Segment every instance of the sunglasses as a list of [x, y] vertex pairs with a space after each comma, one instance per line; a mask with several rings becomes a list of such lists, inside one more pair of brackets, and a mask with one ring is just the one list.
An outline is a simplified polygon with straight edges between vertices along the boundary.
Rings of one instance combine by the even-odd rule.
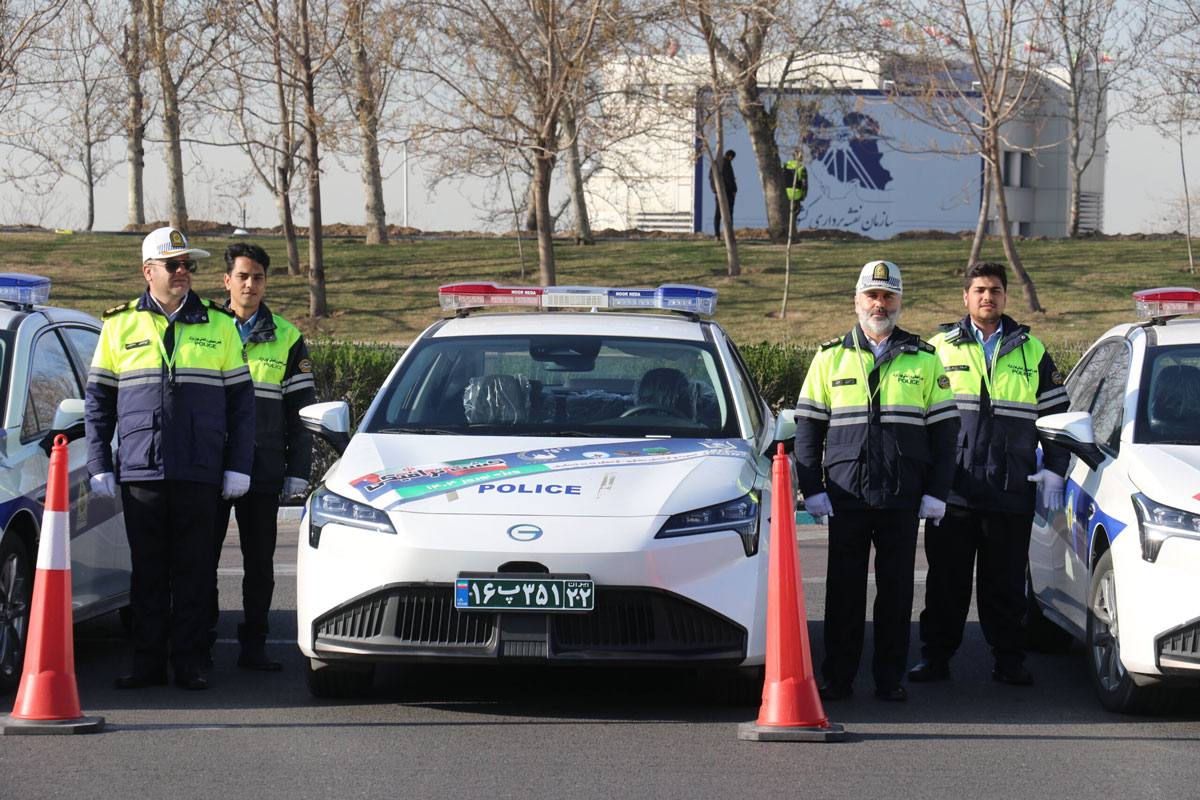
[[192, 259], [172, 259], [168, 260], [157, 262], [167, 270], [170, 274], [182, 267], [191, 273], [195, 273], [198, 265], [196, 260]]

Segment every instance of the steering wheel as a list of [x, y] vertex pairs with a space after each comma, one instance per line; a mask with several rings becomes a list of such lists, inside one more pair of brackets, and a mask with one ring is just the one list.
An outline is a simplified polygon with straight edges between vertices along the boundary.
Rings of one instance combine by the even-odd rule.
[[691, 421], [689, 417], [678, 409], [656, 404], [638, 404], [628, 409], [620, 414], [620, 418], [649, 413], [664, 414], [688, 421]]

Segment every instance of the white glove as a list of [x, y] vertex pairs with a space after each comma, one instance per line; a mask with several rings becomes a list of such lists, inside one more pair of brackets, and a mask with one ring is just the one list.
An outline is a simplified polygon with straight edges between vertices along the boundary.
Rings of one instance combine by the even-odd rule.
[[250, 484], [250, 476], [246, 474], [232, 471], [225, 471], [223, 475], [222, 498], [226, 500], [232, 500], [240, 497], [248, 491]]
[[93, 493], [98, 496], [108, 498], [115, 498], [117, 494], [115, 479], [113, 472], [104, 472], [90, 477], [90, 486]]
[[946, 502], [929, 495], [922, 495], [918, 517], [927, 520], [934, 525], [939, 524], [946, 512]]
[[1065, 479], [1049, 470], [1042, 469], [1032, 475], [1028, 476], [1029, 481], [1038, 483], [1043, 505], [1047, 511], [1056, 511], [1064, 507], [1064, 499]]
[[827, 518], [834, 515], [829, 497], [826, 492], [822, 492], [810, 497], [805, 497], [805, 509], [814, 519], [816, 523], [822, 525], [827, 524]]
[[284, 484], [283, 493], [285, 497], [294, 497], [302, 495], [306, 490], [308, 483], [307, 479], [295, 477], [284, 477]]

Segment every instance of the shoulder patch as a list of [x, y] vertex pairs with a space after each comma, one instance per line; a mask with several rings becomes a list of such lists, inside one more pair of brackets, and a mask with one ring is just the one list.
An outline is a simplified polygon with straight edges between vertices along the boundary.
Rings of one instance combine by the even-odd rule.
[[127, 310], [135, 305], [135, 301], [129, 301], [110, 308], [105, 310], [102, 315], [102, 319], [106, 319], [109, 317]]
[[1052, 382], [1056, 385], [1061, 385], [1064, 383], [1064, 379], [1062, 375], [1059, 371], [1055, 370], [1052, 374], [1051, 378]]
[[298, 370], [302, 373], [312, 373], [312, 364], [309, 358], [302, 358], [298, 363]]
[[842, 343], [844, 337], [839, 336], [822, 343], [818, 348], [823, 350], [838, 345]]
[[961, 338], [963, 333], [961, 328], [956, 325], [958, 324], [952, 324], [952, 329], [946, 332], [944, 339], [947, 343], [952, 343], [957, 341]]
[[950, 388], [950, 382], [949, 378], [945, 375], [940, 375], [937, 379], [937, 384], [941, 389], [945, 390]]
[[223, 304], [212, 300], [206, 300], [204, 301], [208, 308], [221, 312], [231, 317], [235, 317], [234, 311]]
[[933, 354], [936, 353], [936, 349], [933, 345], [928, 342], [924, 340], [917, 340], [917, 348], [922, 351]]

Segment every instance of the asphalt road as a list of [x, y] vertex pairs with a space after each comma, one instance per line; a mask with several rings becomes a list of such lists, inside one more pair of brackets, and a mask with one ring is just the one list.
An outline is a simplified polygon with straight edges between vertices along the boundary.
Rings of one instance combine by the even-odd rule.
[[[682, 671], [510, 669], [425, 667], [381, 669], [372, 695], [357, 701], [316, 701], [307, 694], [301, 656], [295, 646], [294, 579], [284, 546], [280, 562], [270, 651], [286, 664], [282, 674], [252, 673], [236, 668], [235, 612], [225, 612], [209, 691], [194, 693], [168, 687], [118, 693], [110, 682], [128, 666], [129, 648], [115, 615], [76, 626], [76, 666], [83, 712], [107, 718], [101, 734], [71, 737], [0, 737], [0, 798], [307, 798], [311, 797], [662, 798], [728, 797], [969, 798], [1197, 797], [1200, 708], [1195, 697], [1184, 698], [1172, 713], [1158, 717], [1118, 717], [1099, 708], [1087, 682], [1082, 653], [1030, 656], [1037, 683], [1031, 689], [1005, 686], [990, 681], [990, 659], [974, 620], [948, 683], [910, 686], [910, 703], [886, 704], [872, 697], [869, 670], [861, 671], [854, 698], [826, 705], [828, 716], [846, 727], [847, 741], [834, 744], [773, 744], [739, 741], [736, 724], [756, 717], [757, 707], [725, 704], [713, 698], [708, 687]], [[824, 538], [822, 529], [802, 527], [799, 532], [814, 661], [821, 656]], [[224, 608], [237, 599], [236, 531], [230, 533], [220, 575]], [[295, 525], [284, 528], [294, 545]]]

